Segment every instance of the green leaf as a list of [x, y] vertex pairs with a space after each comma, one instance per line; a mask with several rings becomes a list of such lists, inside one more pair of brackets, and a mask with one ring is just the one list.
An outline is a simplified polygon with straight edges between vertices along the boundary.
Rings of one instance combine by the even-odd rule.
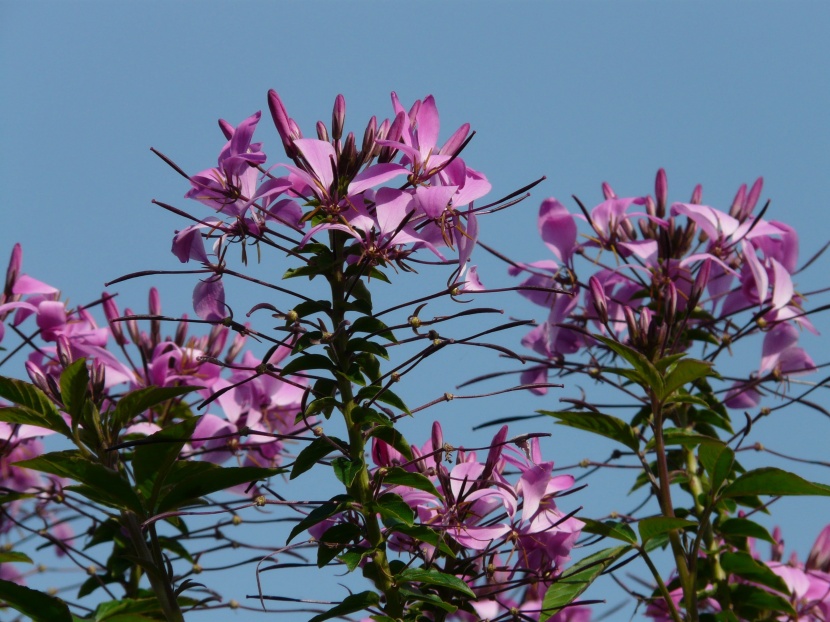
[[138, 615], [144, 613], [160, 613], [161, 609], [157, 598], [149, 598], [135, 599], [125, 598], [123, 599], [100, 603], [96, 608], [94, 615], [95, 622], [99, 622], [121, 620], [127, 621], [126, 615], [133, 616], [128, 619], [144, 620], [149, 620], [153, 618]]
[[355, 397], [356, 402], [378, 401], [392, 406], [407, 414], [411, 414], [408, 408], [400, 397], [388, 389], [384, 390], [382, 387], [373, 384], [362, 388]]
[[722, 492], [723, 497], [731, 498], [758, 495], [781, 496], [830, 496], [830, 486], [818, 483], [809, 482], [794, 474], [774, 467], [766, 467], [746, 472], [726, 487]]
[[349, 332], [353, 334], [361, 332], [380, 336], [395, 344], [396, 340], [393, 334], [385, 323], [378, 319], [370, 316], [361, 316], [354, 321], [351, 326]]
[[[758, 619], [757, 610], [782, 612], [795, 617], [796, 613], [792, 606], [786, 598], [759, 587], [746, 584], [730, 585], [731, 599], [737, 610], [740, 618]], [[769, 619], [766, 615], [763, 619]]]
[[[723, 445], [721, 440], [683, 428], [667, 428], [663, 430], [664, 439], [664, 445], [680, 445], [686, 447], [692, 447], [703, 444], [716, 444]], [[655, 441], [652, 437], [646, 444], [646, 450], [652, 450], [655, 445]]]
[[126, 394], [119, 399], [114, 410], [111, 414], [110, 423], [111, 430], [116, 434], [129, 424], [134, 418], [157, 405], [182, 396], [202, 388], [189, 386], [169, 387], [159, 387], [153, 386], [132, 391]]
[[432, 585], [450, 589], [457, 591], [471, 598], [475, 598], [475, 594], [465, 581], [455, 576], [436, 570], [432, 570], [424, 568], [407, 568], [395, 577], [396, 583], [409, 582]]
[[386, 348], [374, 342], [364, 338], [354, 338], [349, 341], [348, 347], [348, 351], [353, 352], [366, 352], [388, 360], [389, 356]]
[[365, 591], [359, 593], [348, 595], [342, 602], [326, 612], [313, 617], [308, 622], [322, 622], [329, 619], [365, 610], [369, 607], [379, 605], [379, 596], [373, 591]]
[[301, 318], [318, 313], [325, 312], [331, 309], [331, 302], [324, 300], [318, 300], [314, 301], [305, 301], [298, 304], [293, 309]]
[[290, 543], [295, 536], [309, 528], [346, 509], [352, 498], [347, 495], [337, 495], [327, 502], [320, 505], [315, 508], [294, 526], [289, 535], [286, 543]]
[[390, 425], [380, 425], [372, 429], [368, 436], [378, 438], [402, 454], [406, 460], [413, 460], [413, 455], [410, 445], [399, 431]]
[[734, 463], [734, 452], [727, 445], [719, 441], [701, 446], [698, 451], [698, 458], [702, 466], [709, 476], [712, 491], [716, 493], [729, 476], [732, 471], [732, 466]]
[[683, 359], [676, 362], [664, 379], [664, 385], [663, 392], [657, 396], [662, 401], [669, 397], [676, 391], [682, 387], [712, 373], [712, 363], [693, 359]]
[[128, 482], [117, 472], [85, 458], [76, 449], [45, 454], [32, 459], [15, 463], [19, 466], [64, 477], [80, 482], [83, 486], [71, 487], [96, 501], [117, 509], [128, 509], [140, 515], [143, 514], [142, 504]]
[[389, 527], [398, 523], [403, 523], [410, 526], [414, 524], [415, 516], [414, 512], [410, 506], [405, 502], [401, 496], [393, 493], [385, 493], [377, 499], [376, 504], [384, 525]]
[[745, 518], [730, 518], [715, 524], [715, 532], [726, 538], [753, 538], [766, 541], [774, 544], [775, 540], [772, 538], [767, 529], [755, 522]]
[[602, 550], [574, 564], [569, 568], [550, 586], [545, 594], [542, 605], [541, 620], [547, 619], [569, 604], [585, 591], [596, 578], [607, 568], [624, 554], [630, 551], [632, 547], [628, 546], [622, 546]]
[[361, 352], [354, 355], [354, 362], [358, 368], [371, 382], [371, 383], [378, 382], [382, 376], [380, 362], [376, 356], [367, 352]]
[[69, 413], [73, 421], [80, 421], [86, 399], [89, 394], [89, 374], [86, 365], [86, 359], [81, 358], [71, 363], [61, 374], [60, 381], [61, 399], [65, 407], [66, 412]]
[[297, 372], [313, 369], [321, 369], [334, 372], [336, 368], [333, 362], [326, 356], [320, 354], [308, 353], [299, 355], [284, 366], [281, 373], [285, 376], [293, 374]]
[[658, 516], [642, 519], [637, 524], [641, 539], [644, 544], [652, 538], [668, 533], [674, 530], [693, 527], [697, 527], [697, 523], [682, 518]]
[[[34, 417], [39, 416], [39, 423], [34, 423], [27, 421], [17, 421], [3, 417], [3, 412], [13, 409], [0, 408], [0, 420], [12, 423], [21, 423], [41, 426], [59, 433], [68, 438], [72, 438], [71, 432], [52, 401], [35, 385], [15, 379], [0, 376], [0, 396], [25, 409], [26, 417]], [[24, 416], [23, 413], [10, 412], [5, 415], [9, 417]]]
[[599, 335], [593, 335], [594, 338], [604, 344], [613, 351], [625, 360], [641, 375], [644, 382], [645, 388], [649, 388], [658, 396], [664, 395], [664, 384], [663, 379], [660, 373], [651, 361], [646, 358], [643, 354], [628, 346], [620, 343], [610, 338]]
[[338, 408], [343, 407], [341, 403], [333, 397], [329, 396], [326, 396], [315, 399], [309, 403], [304, 414], [308, 417], [324, 412], [327, 418], [329, 417], [334, 408]]
[[636, 452], [639, 448], [639, 441], [632, 427], [620, 419], [612, 416], [588, 411], [584, 412], [554, 411], [539, 410], [539, 413], [559, 419], [560, 424], [590, 432], [617, 441]]
[[171, 467], [178, 457], [183, 447], [191, 438], [198, 421], [197, 417], [193, 417], [163, 429], [143, 439], [143, 443], [136, 448], [132, 462], [136, 485], [147, 501], [148, 508], [153, 512], [164, 481]]
[[19, 562], [30, 563], [34, 563], [29, 556], [24, 553], [15, 551], [0, 551], [0, 563]]
[[389, 530], [397, 532], [409, 537], [437, 548], [443, 553], [451, 558], [456, 558], [455, 552], [450, 548], [442, 534], [424, 525], [408, 525], [400, 523], [391, 526]]
[[306, 446], [297, 456], [291, 470], [290, 479], [294, 479], [311, 468], [327, 455], [336, 450], [331, 441], [333, 441], [343, 446], [347, 445], [342, 441], [334, 437], [329, 437], [331, 440], [323, 438], [317, 438]]
[[636, 535], [629, 525], [625, 523], [610, 521], [601, 522], [592, 519], [580, 518], [584, 523], [582, 531], [615, 539], [631, 544], [637, 544], [638, 541]]
[[341, 456], [332, 459], [331, 464], [335, 475], [346, 487], [350, 487], [364, 466], [363, 461], [357, 461]]
[[[422, 593], [400, 588], [400, 595], [408, 602], [415, 601], [423, 602], [432, 607], [436, 607], [449, 613], [453, 613], [458, 610], [458, 607], [441, 599], [438, 595], [429, 593]], [[423, 616], [416, 619], [419, 620], [424, 620]]]
[[282, 473], [284, 469], [274, 468], [246, 467], [220, 467], [212, 464], [213, 469], [207, 474], [200, 473], [177, 482], [172, 486], [165, 485], [166, 493], [160, 500], [158, 504], [158, 512], [167, 512], [196, 501], [206, 495], [227, 489], [239, 485], [270, 477]]
[[[388, 485], [399, 485], [417, 489], [431, 494], [440, 499], [443, 498], [430, 480], [425, 476], [419, 473], [409, 472], [400, 467], [392, 467], [386, 469], [382, 477], [383, 482]], [[383, 473], [379, 469], [378, 474]]]
[[359, 527], [352, 523], [339, 523], [329, 528], [320, 538], [317, 550], [317, 566], [321, 568], [328, 564], [333, 558], [337, 556], [345, 549], [348, 544], [360, 539], [362, 535]]
[[29, 617], [34, 622], [73, 622], [68, 606], [60, 599], [21, 585], [5, 580], [0, 579], [0, 599], [13, 609]]

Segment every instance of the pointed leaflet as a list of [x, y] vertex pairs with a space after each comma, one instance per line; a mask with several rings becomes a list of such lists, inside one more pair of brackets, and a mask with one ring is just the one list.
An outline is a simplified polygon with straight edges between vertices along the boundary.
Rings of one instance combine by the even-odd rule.
[[753, 538], [766, 541], [772, 544], [776, 541], [772, 538], [767, 529], [755, 522], [745, 518], [730, 518], [715, 524], [715, 532], [726, 538]]
[[[29, 383], [14, 379], [0, 376], [0, 396], [21, 407], [21, 409], [10, 409], [0, 408], [0, 420], [12, 423], [19, 423], [37, 425], [57, 432], [71, 439], [71, 432], [52, 401], [37, 387]], [[16, 421], [15, 416], [26, 420]]]
[[404, 486], [420, 490], [431, 494], [442, 500], [442, 497], [430, 480], [425, 476], [419, 473], [409, 472], [400, 467], [387, 468], [382, 477], [383, 482], [388, 485], [397, 485]]
[[60, 380], [61, 400], [65, 407], [66, 412], [70, 414], [73, 424], [80, 421], [82, 416], [85, 402], [89, 392], [89, 374], [86, 365], [86, 360], [82, 358], [73, 362], [61, 373]]
[[395, 577], [396, 582], [411, 582], [438, 586], [454, 590], [462, 593], [472, 598], [475, 598], [475, 594], [463, 580], [453, 575], [447, 574], [437, 570], [430, 570], [423, 568], [408, 568]]
[[641, 539], [644, 544], [651, 539], [678, 529], [684, 529], [697, 526], [697, 523], [680, 518], [672, 517], [657, 516], [640, 520], [637, 524]]
[[308, 622], [322, 622], [329, 619], [365, 610], [369, 607], [378, 605], [379, 601], [378, 595], [372, 591], [365, 591], [356, 594], [352, 594], [346, 597], [342, 602], [326, 612], [313, 617]]
[[722, 497], [730, 498], [759, 495], [780, 496], [794, 495], [801, 496], [830, 496], [830, 486], [818, 483], [809, 482], [794, 474], [774, 467], [766, 467], [746, 472], [725, 488], [722, 493]]
[[575, 412], [569, 411], [557, 412], [540, 410], [539, 413], [559, 419], [560, 424], [594, 433], [611, 439], [621, 443], [636, 452], [639, 448], [639, 442], [633, 429], [622, 420], [612, 416], [593, 412]]
[[148, 507], [152, 513], [162, 486], [170, 468], [177, 459], [185, 443], [189, 441], [198, 421], [196, 416], [168, 427], [146, 438], [143, 444], [137, 447], [132, 462], [136, 485], [141, 492], [144, 498], [148, 500]]
[[152, 386], [129, 392], [119, 399], [114, 411], [110, 415], [111, 429], [118, 432], [128, 425], [130, 421], [138, 415], [159, 404], [197, 390], [204, 387], [183, 386], [175, 387], [160, 387]]
[[320, 460], [336, 449], [335, 443], [344, 447], [348, 445], [335, 437], [317, 438], [304, 448], [298, 455], [291, 470], [290, 479], [294, 479], [314, 466]]
[[25, 615], [35, 622], [72, 622], [72, 616], [66, 604], [57, 598], [21, 585], [5, 580], [0, 580], [0, 600], [4, 601], [8, 606]]
[[84, 485], [80, 487], [72, 487], [91, 499], [113, 508], [131, 510], [140, 515], [144, 512], [141, 503], [128, 482], [124, 480], [118, 472], [85, 458], [76, 450], [47, 453], [32, 459], [16, 463], [16, 465], [74, 480]]
[[585, 591], [596, 578], [608, 567], [621, 556], [631, 550], [631, 546], [622, 546], [602, 550], [578, 562], [566, 570], [548, 589], [543, 600], [540, 619], [546, 619], [569, 604]]
[[637, 536], [628, 524], [610, 521], [602, 522], [590, 519], [579, 518], [584, 523], [582, 531], [615, 539], [631, 544], [637, 545]]
[[647, 387], [652, 389], [657, 396], [663, 395], [664, 389], [663, 379], [660, 373], [651, 361], [638, 351], [626, 345], [620, 343], [612, 339], [599, 335], [593, 335], [594, 338], [604, 344], [630, 364], [641, 376]]
[[347, 508], [352, 498], [347, 495], [337, 495], [326, 502], [318, 506], [296, 524], [290, 533], [286, 541], [287, 545], [297, 535], [310, 527], [319, 523]]
[[704, 377], [712, 373], [712, 363], [691, 359], [683, 359], [675, 363], [664, 379], [664, 385], [663, 392], [657, 397], [662, 401], [671, 396], [674, 392], [687, 384]]
[[[162, 491], [164, 495], [158, 503], [158, 512], [164, 512], [197, 502], [201, 497], [239, 485], [270, 477], [283, 472], [283, 469], [275, 468], [245, 467], [222, 467], [211, 464], [207, 468], [201, 467], [198, 473], [180, 479], [171, 485], [166, 481]], [[177, 465], [188, 465], [197, 463], [178, 462]]]

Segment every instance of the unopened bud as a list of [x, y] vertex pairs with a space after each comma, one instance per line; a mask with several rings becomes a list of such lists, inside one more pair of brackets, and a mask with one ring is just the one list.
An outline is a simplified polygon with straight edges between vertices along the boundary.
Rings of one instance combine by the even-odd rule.
[[641, 307], [640, 310], [639, 325], [642, 336], [647, 336], [651, 328], [652, 323], [653, 315], [652, 311], [647, 307]]
[[[150, 315], [161, 315], [162, 311], [159, 293], [155, 287], [151, 287], [149, 293], [149, 311]], [[151, 325], [150, 338], [152, 343], [154, 346], [161, 342], [161, 322], [157, 319], [151, 319]]]
[[607, 182], [602, 182], [602, 190], [605, 200], [614, 199], [618, 197], [612, 188]]
[[749, 216], [752, 212], [757, 204], [759, 198], [763, 187], [763, 177], [759, 177], [753, 184], [748, 193], [743, 210], [739, 217], [742, 220]]
[[345, 98], [342, 94], [338, 94], [335, 100], [332, 115], [332, 136], [334, 140], [340, 140], [343, 132], [345, 122], [346, 106]]
[[[241, 352], [245, 345], [247, 340], [247, 333], [237, 332], [233, 339], [231, 344], [225, 357], [225, 362], [229, 364], [233, 362]], [[246, 322], [246, 328], [249, 326]]]
[[290, 159], [294, 160], [298, 154], [297, 147], [294, 145], [291, 133], [290, 119], [284, 106], [278, 94], [273, 89], [268, 91], [268, 105], [276, 128], [282, 140], [284, 149], [287, 155]]
[[712, 261], [706, 259], [701, 265], [696, 275], [689, 297], [688, 305], [687, 306], [690, 310], [696, 307], [701, 297], [703, 292], [707, 286], [710, 278]]
[[93, 399], [96, 403], [104, 394], [106, 384], [105, 380], [106, 374], [106, 366], [97, 358], [92, 360], [90, 382]]
[[328, 142], [329, 140], [328, 131], [325, 125], [322, 121], [317, 121], [316, 126], [317, 133], [318, 139], [324, 142]]
[[213, 325], [209, 334], [208, 341], [206, 348], [206, 355], [213, 357], [218, 357], [221, 352], [224, 348], [227, 341], [228, 333], [229, 331], [227, 327], [217, 324]]
[[374, 155], [375, 140], [377, 129], [377, 121], [375, 116], [372, 116], [369, 121], [365, 130], [361, 150], [361, 165], [368, 163]]
[[73, 361], [71, 344], [68, 338], [65, 334], [58, 335], [56, 342], [58, 358], [63, 368], [69, 367]]
[[664, 310], [664, 323], [670, 326], [673, 322], [676, 314], [678, 299], [678, 294], [676, 286], [673, 282], [669, 282], [666, 287], [665, 291]]
[[607, 324], [608, 320], [608, 309], [606, 293], [602, 285], [596, 276], [591, 276], [589, 280], [589, 285], [593, 306], [597, 313], [599, 319], [602, 324]]
[[226, 139], [229, 140], [232, 138], [235, 132], [235, 127], [227, 121], [223, 119], [219, 119], [218, 122], [219, 127], [223, 134]]
[[690, 204], [702, 204], [702, 185], [698, 183], [693, 190], [690, 200]]
[[13, 294], [13, 287], [19, 276], [22, 266], [22, 246], [18, 243], [16, 243], [13, 248], [7, 270], [4, 291], [5, 296], [10, 299]]
[[177, 326], [175, 333], [174, 340], [177, 345], [181, 347], [185, 344], [187, 337], [188, 328], [187, 315], [183, 314], [180, 321]]
[[355, 139], [353, 132], [349, 132], [346, 138], [341, 155], [340, 166], [340, 170], [349, 171], [358, 164], [358, 157]]
[[739, 188], [730, 207], [729, 215], [735, 218], [739, 218], [743, 210], [746, 200], [746, 194], [747, 188], [746, 184], [742, 184]]
[[[393, 142], [397, 142], [401, 136], [406, 113], [400, 111], [392, 122], [387, 133], [386, 140]], [[398, 150], [384, 145], [379, 154], [378, 159], [379, 163], [386, 163], [391, 162]]]
[[668, 189], [667, 184], [667, 177], [664, 169], [660, 168], [657, 173], [655, 181], [655, 195], [657, 203], [657, 216], [662, 218], [665, 214], [667, 202]]
[[623, 307], [623, 311], [629, 334], [629, 338], [632, 343], [635, 343], [638, 339], [640, 332], [638, 326], [636, 317], [633, 310], [629, 306], [625, 305]]
[[[132, 319], [127, 319], [124, 323], [126, 324], [128, 332], [134, 344], [141, 344], [141, 336], [139, 328], [136, 320]], [[129, 308], [126, 308], [124, 313], [125, 317], [129, 317], [134, 315], [133, 311]]]
[[40, 368], [30, 361], [26, 361], [24, 364], [27, 373], [32, 383], [45, 393], [51, 396], [52, 386], [48, 383], [47, 378]]
[[[780, 562], [783, 557], [784, 549], [784, 542], [781, 536], [781, 532], [780, 528], [775, 526], [771, 535], [774, 542], [771, 547], [771, 561], [776, 562]], [[807, 568], [811, 568], [809, 559], [807, 563]]]
[[121, 316], [115, 302], [114, 297], [107, 293], [102, 294], [104, 313], [110, 329], [110, 331], [118, 345], [124, 345], [129, 343], [124, 334], [121, 322], [115, 321]]

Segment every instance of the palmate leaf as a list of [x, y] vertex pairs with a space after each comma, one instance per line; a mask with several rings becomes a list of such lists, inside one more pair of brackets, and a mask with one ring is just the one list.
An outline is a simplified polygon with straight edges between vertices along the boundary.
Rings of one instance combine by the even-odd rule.
[[137, 416], [160, 404], [203, 388], [194, 386], [160, 387], [152, 386], [131, 391], [120, 398], [115, 408], [110, 414], [110, 428], [116, 435], [130, 422]]
[[636, 452], [639, 448], [639, 441], [632, 427], [622, 420], [613, 416], [587, 411], [550, 411], [540, 410], [539, 413], [558, 419], [560, 424], [594, 433], [616, 441]]
[[721, 496], [727, 498], [764, 495], [773, 496], [830, 496], [830, 486], [818, 483], [810, 482], [792, 473], [773, 467], [765, 467], [746, 472], [722, 490]]
[[67, 605], [62, 600], [30, 588], [8, 581], [0, 579], [0, 599], [12, 608], [28, 617], [35, 622], [72, 622], [72, 616]]
[[49, 398], [35, 385], [15, 379], [0, 376], [0, 396], [20, 407], [19, 409], [9, 408], [0, 408], [0, 421], [25, 424], [36, 425], [55, 431], [68, 438], [72, 437], [71, 431], [59, 413], [57, 408]]
[[329, 619], [343, 616], [365, 610], [369, 607], [378, 605], [379, 601], [379, 596], [374, 591], [365, 591], [359, 593], [348, 595], [342, 602], [326, 612], [313, 617], [308, 622], [322, 622]]
[[[158, 512], [167, 512], [199, 501], [203, 496], [224, 490], [239, 485], [270, 477], [286, 471], [284, 469], [276, 468], [246, 467], [222, 467], [211, 464], [209, 469], [200, 468], [198, 473], [178, 479], [172, 486], [166, 480], [158, 505]], [[196, 463], [179, 462], [178, 465], [191, 464]]]
[[407, 568], [396, 576], [396, 582], [407, 582], [424, 584], [447, 588], [461, 593], [471, 598], [475, 598], [475, 594], [465, 581], [453, 575], [445, 573], [440, 571], [423, 568]]
[[32, 459], [15, 463], [19, 466], [60, 476], [80, 482], [81, 485], [73, 488], [98, 502], [113, 508], [130, 510], [140, 515], [144, 512], [141, 502], [127, 481], [117, 472], [84, 457], [76, 450], [47, 453]]
[[607, 568], [624, 554], [632, 550], [632, 546], [621, 546], [602, 550], [578, 562], [566, 570], [548, 589], [543, 600], [540, 620], [544, 620], [553, 615], [573, 601], [588, 588], [591, 583]]

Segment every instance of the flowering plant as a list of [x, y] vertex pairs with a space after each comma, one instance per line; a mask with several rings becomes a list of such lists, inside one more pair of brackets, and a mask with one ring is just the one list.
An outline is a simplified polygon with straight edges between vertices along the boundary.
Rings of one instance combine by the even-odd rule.
[[[797, 236], [789, 226], [754, 215], [762, 184], [741, 190], [728, 214], [701, 204], [699, 188], [688, 203], [668, 204], [665, 173], [658, 173], [655, 196], [621, 199], [606, 185], [604, 202], [578, 219], [552, 198], [541, 203], [538, 229], [555, 258], [533, 263], [510, 262], [510, 273], [526, 279], [513, 289], [549, 311], [521, 342], [535, 353], [526, 357], [485, 337], [531, 323], [513, 320], [469, 335], [465, 318], [501, 313], [498, 309], [466, 306], [445, 315], [423, 316], [425, 305], [467, 303], [488, 292], [471, 263], [481, 217], [518, 201], [536, 182], [498, 201], [480, 204], [492, 186], [460, 156], [473, 136], [465, 123], [441, 143], [438, 111], [432, 95], [405, 108], [393, 92], [391, 119], [370, 118], [360, 140], [345, 128], [345, 100], [336, 97], [330, 127], [318, 121], [315, 137], [305, 137], [273, 90], [267, 101], [285, 158], [274, 163], [254, 138], [262, 117], [259, 111], [237, 125], [219, 120], [225, 140], [215, 166], [192, 175], [156, 151], [190, 185], [185, 197], [209, 208], [206, 216], [155, 202], [194, 223], [175, 233], [171, 252], [199, 278], [192, 291], [196, 318], [165, 316], [156, 289], [150, 289], [148, 314], [118, 309], [113, 294], [74, 309], [52, 287], [22, 273], [22, 250], [14, 246], [0, 305], [0, 329], [20, 337], [10, 355], [30, 349], [25, 366], [31, 382], [0, 377], [3, 446], [0, 533], [42, 539], [88, 574], [75, 595], [57, 597], [31, 589], [13, 564], [32, 561], [27, 552], [12, 549], [0, 555], [0, 597], [9, 607], [36, 620], [183, 620], [187, 611], [248, 606], [223, 598], [206, 571], [217, 550], [262, 549], [223, 532], [263, 514], [267, 526], [286, 519], [293, 525], [285, 542], [268, 541], [266, 553], [247, 558], [259, 587], [262, 564], [330, 566], [362, 575], [369, 583], [338, 600], [311, 602], [258, 590], [257, 601], [299, 602], [314, 622], [366, 612], [372, 620], [588, 620], [590, 601], [577, 600], [597, 577], [636, 557], [643, 558], [655, 581], [645, 614], [656, 619], [820, 619], [826, 610], [827, 533], [823, 531], [806, 565], [759, 561], [752, 540], [781, 541], [750, 518], [769, 495], [830, 495], [830, 488], [776, 468], [745, 470], [735, 458], [755, 422], [772, 410], [761, 401], [786, 392], [784, 380], [817, 368], [798, 340], [800, 330], [815, 331], [796, 286]], [[614, 459], [631, 458], [639, 474], [634, 484], [656, 501], [650, 515], [600, 521], [583, 515], [566, 495], [579, 491], [572, 475], [557, 474], [538, 444], [543, 432], [512, 436], [502, 426], [487, 446], [471, 448], [449, 443], [437, 421], [426, 444], [413, 446], [401, 431], [400, 420], [455, 397], [450, 394], [412, 408], [394, 388], [431, 357], [464, 346], [532, 363], [512, 390], [548, 393], [550, 374], [568, 379], [578, 373], [620, 389], [632, 411], [629, 420], [607, 415], [586, 399], [572, 399], [569, 411], [541, 411], [566, 425], [607, 437], [623, 446]], [[441, 283], [422, 295], [379, 310], [371, 292], [433, 263], [444, 270]], [[747, 377], [722, 377], [717, 364], [734, 343], [764, 333], [759, 369]], [[320, 464], [340, 489], [327, 499], [288, 499], [283, 480], [322, 478]], [[268, 251], [288, 258], [287, 283], [311, 282], [294, 288], [254, 276], [248, 261], [254, 249], [258, 260]], [[262, 288], [270, 296], [246, 312], [252, 323], [242, 323], [226, 286], [230, 278]], [[664, 578], [652, 559], [660, 547], [670, 551], [676, 573]], [[622, 543], [573, 556], [588, 536]], [[728, 408], [759, 411], [735, 432]], [[61, 438], [62, 449], [47, 452], [41, 437]], [[263, 313], [278, 324], [272, 330], [253, 327]], [[577, 237], [581, 219], [589, 228], [584, 242]], [[251, 340], [264, 344], [263, 355], [248, 348]], [[107, 322], [101, 327], [93, 315], [98, 306]], [[104, 547], [106, 562], [87, 550]], [[112, 282], [157, 273], [140, 271]], [[229, 259], [239, 249], [241, 268]]]

